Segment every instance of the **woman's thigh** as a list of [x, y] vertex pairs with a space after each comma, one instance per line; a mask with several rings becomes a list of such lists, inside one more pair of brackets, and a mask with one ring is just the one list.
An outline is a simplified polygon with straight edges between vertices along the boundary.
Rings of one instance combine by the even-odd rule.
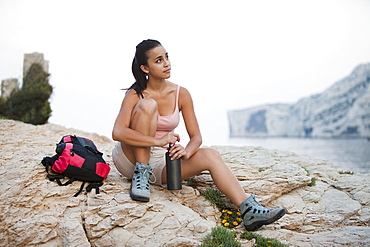
[[187, 179], [196, 175], [200, 174], [202, 171], [211, 169], [211, 166], [215, 166], [224, 165], [223, 161], [220, 154], [217, 150], [210, 148], [200, 148], [190, 159], [186, 160], [181, 160], [182, 177], [183, 179]]

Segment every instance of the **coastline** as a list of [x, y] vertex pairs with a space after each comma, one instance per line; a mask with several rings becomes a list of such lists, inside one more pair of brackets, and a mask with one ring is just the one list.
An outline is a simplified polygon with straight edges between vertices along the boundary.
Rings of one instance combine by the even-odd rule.
[[251, 146], [261, 146], [268, 149], [275, 149], [281, 151], [289, 151], [301, 155], [306, 155], [317, 158], [330, 161], [333, 164], [344, 171], [351, 171], [357, 173], [370, 173], [370, 153], [367, 151], [370, 150], [370, 143], [364, 138], [348, 138], [344, 139], [332, 138], [328, 139], [324, 138], [247, 138], [245, 139], [234, 139], [228, 143], [231, 145], [242, 146], [248, 145]]
[[[198, 183], [196, 188], [184, 185], [183, 190], [172, 192], [158, 186], [151, 186], [152, 197], [150, 203], [138, 203], [131, 200], [128, 194], [130, 182], [118, 173], [111, 159], [111, 155], [115, 142], [106, 137], [53, 124], [35, 126], [11, 120], [0, 120], [0, 137], [2, 148], [0, 155], [1, 220], [0, 235], [3, 240], [0, 246], [21, 245], [35, 246], [40, 244], [59, 245], [63, 243], [72, 246], [112, 246], [116, 244], [142, 246], [150, 243], [154, 246], [198, 246], [212, 227], [219, 225], [220, 213], [208, 202], [202, 199], [201, 192], [213, 184], [207, 171], [193, 178]], [[250, 146], [239, 147], [231, 146], [214, 146], [222, 155], [226, 163], [233, 171], [246, 191], [255, 194], [257, 199], [268, 206], [282, 206], [287, 209], [287, 214], [280, 220], [256, 232], [266, 237], [274, 238], [290, 246], [366, 246], [370, 241], [370, 174], [340, 174], [340, 169], [327, 161], [293, 153]], [[80, 183], [60, 187], [45, 178], [45, 168], [40, 164], [41, 158], [55, 154], [55, 145], [63, 135], [74, 134], [87, 137], [93, 140], [112, 169], [99, 194], [85, 193], [76, 198], [72, 197], [74, 191], [79, 189]], [[308, 186], [314, 177], [316, 186]], [[244, 231], [240, 226], [236, 231]], [[243, 246], [249, 246], [247, 240]]]

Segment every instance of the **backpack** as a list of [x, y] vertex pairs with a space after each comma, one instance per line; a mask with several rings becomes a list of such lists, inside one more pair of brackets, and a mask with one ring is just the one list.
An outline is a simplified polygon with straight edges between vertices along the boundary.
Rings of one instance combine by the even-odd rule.
[[[61, 186], [66, 186], [77, 180], [82, 181], [80, 189], [73, 197], [77, 197], [82, 191], [87, 181], [90, 184], [86, 187], [86, 191], [89, 192], [95, 187], [96, 194], [99, 194], [99, 187], [103, 185], [103, 181], [108, 175], [110, 170], [109, 166], [102, 157], [103, 153], [99, 152], [94, 143], [89, 139], [82, 137], [77, 137], [74, 135], [65, 135], [56, 146], [56, 155], [49, 157], [44, 157], [41, 162], [45, 167], [47, 173], [47, 177], [50, 181], [54, 181]], [[67, 182], [63, 183], [61, 181], [65, 176], [70, 178]], [[50, 168], [55, 174], [50, 174]]]

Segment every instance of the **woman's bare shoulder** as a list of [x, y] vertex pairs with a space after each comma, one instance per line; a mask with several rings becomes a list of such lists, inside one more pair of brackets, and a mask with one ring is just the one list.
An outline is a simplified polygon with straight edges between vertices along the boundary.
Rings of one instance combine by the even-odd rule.
[[140, 99], [140, 95], [135, 91], [137, 90], [131, 89], [130, 89], [126, 92], [125, 97], [125, 98]]
[[188, 106], [192, 106], [193, 104], [192, 98], [190, 93], [188, 89], [184, 87], [181, 86], [180, 88], [179, 97], [179, 102], [180, 108], [181, 110], [185, 109], [184, 107]]
[[134, 104], [136, 104], [140, 99], [140, 97], [134, 89], [131, 89], [127, 91], [124, 97], [123, 102], [130, 102]]
[[129, 97], [133, 96], [137, 96], [137, 92], [133, 89], [129, 89], [129, 91], [128, 89], [125, 96], [127, 97], [128, 95]]
[[188, 89], [182, 86], [180, 86], [180, 96], [190, 97], [190, 93]]

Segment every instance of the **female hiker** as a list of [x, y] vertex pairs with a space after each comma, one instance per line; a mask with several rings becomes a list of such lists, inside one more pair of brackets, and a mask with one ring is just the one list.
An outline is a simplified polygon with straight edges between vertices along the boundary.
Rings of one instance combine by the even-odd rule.
[[[112, 137], [117, 143], [113, 152], [113, 160], [119, 172], [132, 180], [130, 195], [133, 200], [144, 201], [149, 201], [150, 197], [149, 181], [158, 185], [166, 184], [165, 153], [170, 144], [170, 154], [173, 159], [181, 158], [182, 179], [187, 179], [200, 173], [205, 170], [209, 171], [218, 189], [223, 193], [236, 205], [240, 208], [246, 230], [252, 231], [281, 218], [285, 213], [284, 208], [268, 209], [256, 202], [253, 195], [246, 194], [231, 170], [225, 165], [218, 151], [208, 148], [201, 148], [202, 138], [194, 111], [192, 98], [188, 90], [167, 80], [171, 73], [171, 64], [166, 50], [157, 40], [145, 40], [136, 46], [136, 51], [132, 66], [132, 71], [136, 81], [128, 90], [124, 98], [112, 132]], [[181, 112], [190, 139], [185, 147], [175, 143], [180, 141], [180, 136], [173, 132], [179, 122]]]

